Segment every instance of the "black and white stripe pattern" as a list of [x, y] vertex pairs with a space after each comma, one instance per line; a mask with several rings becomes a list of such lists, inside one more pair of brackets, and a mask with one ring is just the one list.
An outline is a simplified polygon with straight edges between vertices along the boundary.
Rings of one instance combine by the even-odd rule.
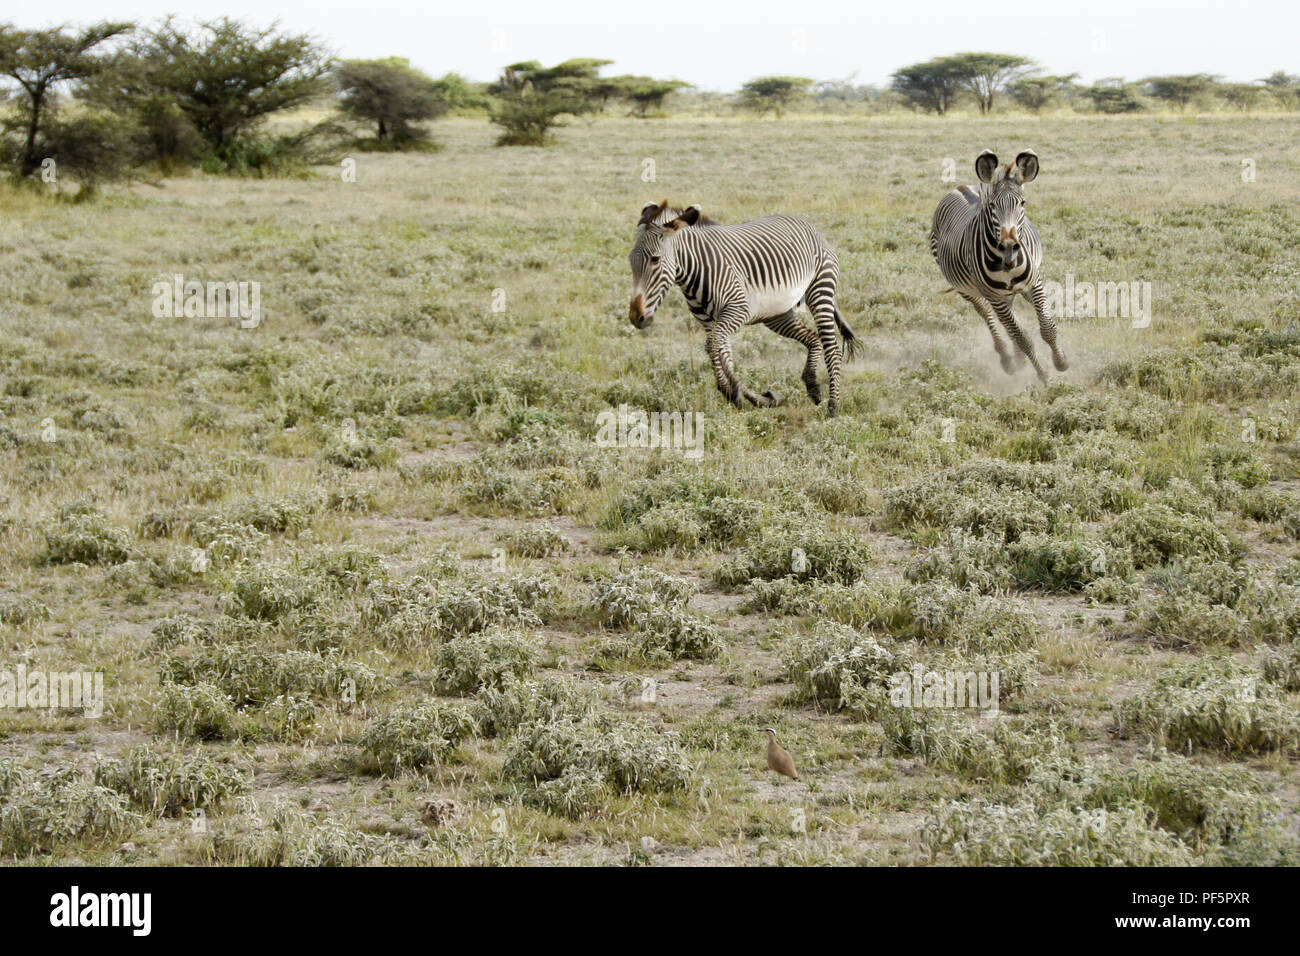
[[1021, 152], [1014, 163], [999, 166], [996, 156], [986, 149], [975, 161], [980, 188], [962, 186], [947, 194], [935, 210], [930, 238], [931, 251], [940, 269], [955, 291], [974, 306], [989, 328], [1004, 371], [1013, 372], [1023, 359], [1008, 350], [997, 330], [996, 317], [1021, 354], [1029, 359], [1041, 380], [1046, 381], [1048, 376], [1034, 353], [1033, 345], [1014, 318], [1013, 301], [1017, 293], [1028, 299], [1036, 311], [1041, 336], [1050, 348], [1056, 369], [1068, 369], [1068, 361], [1056, 342], [1056, 323], [1047, 311], [1042, 272], [1042, 246], [1037, 231], [1025, 215], [1023, 185], [1036, 177], [1040, 161], [1032, 150]]
[[[736, 406], [743, 399], [760, 406], [779, 404], [783, 400], [769, 391], [757, 396], [737, 380], [732, 357], [731, 338], [742, 327], [759, 322], [806, 347], [807, 357], [802, 377], [810, 398], [820, 404], [821, 390], [817, 380], [817, 366], [824, 362], [828, 375], [828, 414], [837, 413], [841, 395], [841, 353], [839, 334], [843, 334], [845, 356], [852, 358], [854, 337], [839, 311], [835, 299], [839, 273], [838, 258], [811, 224], [800, 217], [774, 216], [735, 226], [716, 225], [701, 214], [698, 205], [676, 210], [666, 202], [646, 204], [638, 224], [636, 242], [630, 256], [634, 286], [629, 318], [637, 328], [646, 328], [672, 284], [680, 288], [692, 313], [707, 326], [706, 347], [719, 390]], [[803, 302], [814, 318], [815, 329], [804, 325], [794, 313]]]

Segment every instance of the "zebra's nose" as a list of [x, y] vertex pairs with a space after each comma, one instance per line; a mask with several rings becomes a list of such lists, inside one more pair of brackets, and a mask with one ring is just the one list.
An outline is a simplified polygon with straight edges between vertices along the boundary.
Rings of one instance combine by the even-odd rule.
[[631, 301], [629, 311], [629, 317], [631, 322], [637, 329], [644, 329], [649, 322], [649, 318], [645, 315], [644, 300], [643, 295], [637, 295]]

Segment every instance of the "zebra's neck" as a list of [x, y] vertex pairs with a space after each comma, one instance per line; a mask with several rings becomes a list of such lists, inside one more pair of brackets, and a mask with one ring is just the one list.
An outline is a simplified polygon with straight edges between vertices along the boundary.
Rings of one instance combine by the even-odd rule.
[[981, 277], [987, 285], [994, 289], [1011, 290], [1019, 288], [1031, 279], [1032, 267], [1030, 252], [1027, 243], [1022, 246], [1019, 262], [1012, 269], [1007, 269], [1003, 260], [998, 224], [993, 215], [991, 205], [986, 194], [968, 227], [969, 247], [976, 257]]

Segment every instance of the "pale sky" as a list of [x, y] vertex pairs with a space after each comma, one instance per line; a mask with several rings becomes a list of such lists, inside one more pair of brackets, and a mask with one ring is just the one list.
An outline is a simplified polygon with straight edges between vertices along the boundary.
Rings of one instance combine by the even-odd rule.
[[1079, 73], [1086, 82], [1103, 77], [1208, 72], [1236, 81], [1251, 81], [1279, 69], [1300, 74], [1300, 5], [1294, 0], [1089, 0], [1061, 7], [1048, 0], [998, 4], [973, 0], [916, 0], [887, 3], [853, 0], [494, 0], [488, 2], [311, 0], [227, 0], [202, 4], [180, 0], [58, 0], [57, 11], [32, 3], [12, 6], [0, 18], [23, 28], [113, 18], [150, 21], [170, 12], [187, 19], [228, 15], [262, 25], [276, 19], [289, 31], [314, 33], [343, 58], [402, 56], [433, 76], [455, 70], [474, 80], [491, 80], [505, 63], [534, 59], [549, 65], [576, 56], [614, 59], [606, 74], [631, 73], [683, 79], [704, 89], [735, 90], [746, 80], [763, 74], [797, 74], [821, 80], [856, 77], [856, 83], [884, 83], [895, 68], [921, 60], [970, 49], [1030, 55], [1052, 73]]

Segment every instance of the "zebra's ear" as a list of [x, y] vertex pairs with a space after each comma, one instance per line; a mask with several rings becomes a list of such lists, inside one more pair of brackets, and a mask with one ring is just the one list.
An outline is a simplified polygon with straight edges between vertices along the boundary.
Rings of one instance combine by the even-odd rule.
[[662, 204], [651, 202], [646, 203], [642, 210], [638, 225], [641, 226], [651, 223], [659, 214], [663, 207], [667, 205], [666, 201]]
[[986, 184], [992, 183], [998, 163], [996, 155], [993, 151], [986, 149], [977, 157], [975, 168], [979, 181]]
[[1039, 160], [1034, 150], [1024, 150], [1017, 156], [1015, 166], [1019, 171], [1021, 183], [1027, 183], [1036, 178], [1039, 170]]
[[701, 207], [697, 204], [693, 204], [686, 209], [675, 218], [670, 224], [670, 228], [677, 230], [685, 227], [694, 225], [701, 219], [702, 213]]

